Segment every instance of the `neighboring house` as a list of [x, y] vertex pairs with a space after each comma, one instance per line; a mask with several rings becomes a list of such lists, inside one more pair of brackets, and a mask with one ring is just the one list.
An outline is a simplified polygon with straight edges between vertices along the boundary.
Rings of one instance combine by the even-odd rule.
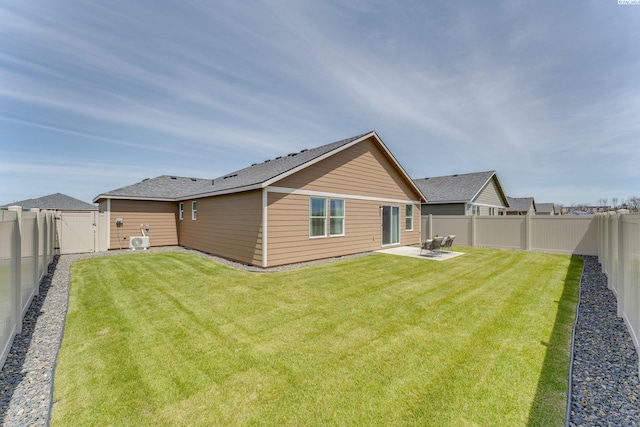
[[109, 249], [127, 248], [130, 237], [141, 235], [141, 228], [147, 229], [152, 246], [179, 245], [247, 264], [267, 267], [366, 252], [394, 245], [411, 245], [420, 243], [420, 226], [419, 205], [426, 200], [408, 175], [374, 131], [313, 149], [303, 150], [257, 164], [212, 180], [206, 179], [162, 176], [98, 195], [94, 200], [109, 217]]
[[509, 208], [507, 210], [507, 215], [536, 215], [536, 205], [533, 197], [517, 198], [508, 197], [509, 204]]
[[536, 215], [557, 215], [560, 213], [556, 212], [554, 203], [537, 203], [536, 206]]
[[501, 215], [509, 205], [507, 197], [504, 192], [501, 184], [495, 171], [482, 172], [417, 179], [413, 180], [428, 201], [421, 206], [421, 215]]
[[20, 206], [24, 210], [28, 210], [36, 208], [41, 209], [65, 211], [97, 211], [98, 207], [95, 205], [87, 203], [61, 193], [56, 193], [47, 196], [15, 202], [0, 207], [1, 208], [7, 208], [10, 206]]

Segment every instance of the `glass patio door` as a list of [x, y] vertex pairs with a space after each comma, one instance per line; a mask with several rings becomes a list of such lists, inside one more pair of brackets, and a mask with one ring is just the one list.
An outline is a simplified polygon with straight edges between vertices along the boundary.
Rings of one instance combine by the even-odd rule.
[[400, 206], [394, 206], [382, 205], [382, 245], [387, 245], [398, 244], [400, 241]]

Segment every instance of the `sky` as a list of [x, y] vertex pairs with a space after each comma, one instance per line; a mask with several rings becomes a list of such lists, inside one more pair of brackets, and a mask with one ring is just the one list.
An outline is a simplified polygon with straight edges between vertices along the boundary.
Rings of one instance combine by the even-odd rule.
[[177, 0], [55, 0], [0, 0], [0, 205], [59, 192], [89, 202], [102, 193], [161, 175], [213, 178], [283, 154], [319, 146], [374, 130], [412, 178], [419, 178], [495, 170], [508, 197], [534, 197], [536, 202], [565, 205], [610, 203], [640, 196], [640, 3], [623, 5], [617, 0], [546, 1], [317, 0], [219, 1]]

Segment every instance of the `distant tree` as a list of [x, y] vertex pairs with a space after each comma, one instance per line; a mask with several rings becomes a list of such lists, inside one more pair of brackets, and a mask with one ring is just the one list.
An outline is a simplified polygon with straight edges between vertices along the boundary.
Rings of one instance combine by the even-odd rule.
[[618, 198], [616, 197], [614, 197], [611, 199], [614, 211], [616, 208], [617, 210], [618, 204]]

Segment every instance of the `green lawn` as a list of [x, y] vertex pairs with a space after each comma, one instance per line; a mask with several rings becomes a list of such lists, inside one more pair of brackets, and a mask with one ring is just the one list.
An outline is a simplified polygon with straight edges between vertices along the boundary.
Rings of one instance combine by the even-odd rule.
[[51, 425], [222, 425], [391, 425], [484, 426], [507, 425], [564, 425], [570, 343], [582, 263], [579, 257], [501, 250], [455, 247], [466, 255], [442, 262], [379, 254], [285, 272], [260, 274], [240, 271], [188, 253], [139, 253], [93, 259], [74, 264], [65, 334], [56, 369]]

